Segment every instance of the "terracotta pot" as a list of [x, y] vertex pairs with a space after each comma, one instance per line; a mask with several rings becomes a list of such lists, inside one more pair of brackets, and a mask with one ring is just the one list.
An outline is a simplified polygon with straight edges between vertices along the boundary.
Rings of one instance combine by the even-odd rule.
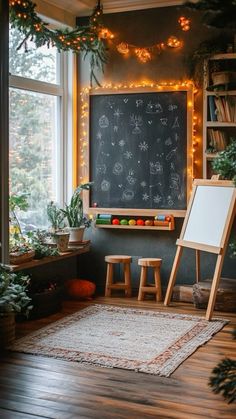
[[58, 251], [64, 253], [62, 252], [66, 252], [68, 250], [68, 246], [70, 235], [70, 233], [68, 232], [58, 232], [54, 234], [55, 243], [56, 241]]
[[35, 251], [33, 250], [29, 250], [28, 252], [22, 253], [18, 252], [14, 252], [10, 253], [9, 258], [10, 256], [10, 263], [14, 265], [16, 265], [27, 262], [31, 261], [34, 257], [35, 255]]

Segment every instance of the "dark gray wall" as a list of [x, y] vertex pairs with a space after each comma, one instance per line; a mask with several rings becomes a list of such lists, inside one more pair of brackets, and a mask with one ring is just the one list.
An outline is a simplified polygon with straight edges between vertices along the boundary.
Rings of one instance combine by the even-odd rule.
[[[175, 35], [183, 39], [184, 47], [180, 50], [167, 50], [148, 63], [142, 64], [132, 57], [126, 59], [115, 51], [114, 46], [110, 45], [109, 62], [105, 69], [103, 80], [101, 75], [100, 81], [116, 83], [122, 83], [145, 80], [154, 81], [186, 80], [188, 69], [184, 58], [195, 49], [201, 41], [214, 35], [217, 31], [203, 26], [199, 12], [190, 11], [183, 7], [168, 7], [132, 12], [112, 14], [103, 16], [105, 24], [115, 35], [115, 44], [122, 42], [143, 46], [149, 46], [164, 41], [171, 35]], [[139, 269], [137, 265], [137, 256], [163, 258], [163, 263], [161, 271], [163, 287], [167, 284], [176, 250], [176, 240], [179, 236], [183, 219], [177, 218], [175, 230], [171, 232], [167, 231], [109, 230], [93, 228], [86, 232], [87, 237], [92, 240], [91, 252], [81, 258], [81, 275], [96, 282], [98, 291], [104, 293], [104, 288], [106, 267], [103, 256], [110, 254], [126, 254], [134, 257], [132, 270], [133, 274], [133, 287], [138, 288]], [[195, 277], [195, 254], [193, 250], [185, 249], [177, 279], [179, 283], [193, 284]], [[215, 256], [211, 254], [202, 254], [202, 278], [212, 277], [214, 268]], [[227, 256], [224, 263], [223, 276], [230, 277], [236, 277], [235, 267], [236, 261]], [[177, 22], [181, 14], [191, 18], [191, 30], [186, 33], [180, 30]], [[80, 70], [80, 79], [81, 87], [88, 84], [88, 69], [83, 61]], [[202, 105], [201, 91], [196, 95], [196, 110], [201, 122]], [[201, 160], [201, 146], [198, 151]], [[201, 172], [197, 175], [201, 177]]]

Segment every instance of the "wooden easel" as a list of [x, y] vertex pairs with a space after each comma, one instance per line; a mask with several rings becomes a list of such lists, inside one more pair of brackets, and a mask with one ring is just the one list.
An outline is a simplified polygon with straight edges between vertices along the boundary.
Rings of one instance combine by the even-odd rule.
[[[191, 248], [196, 250], [196, 278], [198, 282], [200, 278], [200, 250], [217, 254], [217, 258], [211, 288], [206, 315], [207, 320], [211, 319], [213, 312], [222, 269], [228, 241], [236, 210], [236, 189], [231, 181], [225, 181], [212, 179], [210, 180], [194, 180], [193, 189], [179, 239], [177, 241], [177, 249], [171, 273], [165, 298], [164, 305], [169, 305], [171, 298], [182, 253], [184, 247]], [[215, 223], [216, 231], [215, 237], [212, 240], [211, 235], [210, 223]], [[203, 215], [212, 214], [212, 216], [207, 222]], [[214, 200], [211, 201], [209, 192], [214, 192]], [[214, 191], [208, 188], [214, 187]], [[223, 216], [219, 217], [220, 212]], [[206, 198], [204, 201], [204, 193]], [[218, 207], [216, 204], [218, 201]]]

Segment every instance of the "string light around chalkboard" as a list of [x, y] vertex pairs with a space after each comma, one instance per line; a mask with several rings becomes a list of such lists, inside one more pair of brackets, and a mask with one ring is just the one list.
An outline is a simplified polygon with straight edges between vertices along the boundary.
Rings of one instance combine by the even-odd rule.
[[[89, 144], [87, 127], [89, 126], [89, 95], [92, 88], [85, 87], [80, 94], [80, 101], [81, 105], [80, 114], [80, 127], [79, 150], [79, 155], [80, 159], [79, 164], [79, 179], [81, 183], [86, 183], [89, 179], [88, 156]], [[109, 89], [109, 93], [116, 92], [122, 93], [122, 89], [128, 90], [132, 94], [132, 89], [136, 92], [138, 88], [141, 91], [150, 88], [160, 91], [167, 89], [171, 91], [179, 91], [187, 89], [192, 89], [194, 95], [198, 92], [191, 80], [176, 82], [176, 81], [153, 83], [144, 81], [142, 82], [132, 82], [125, 84], [120, 83], [118, 84], [107, 84], [100, 87], [96, 87], [92, 90], [101, 92]], [[193, 128], [192, 133], [192, 163], [189, 167], [188, 170], [193, 179], [196, 175], [196, 171], [198, 164], [196, 157], [197, 148], [200, 141], [196, 136], [197, 128], [196, 129], [197, 121], [197, 117], [194, 112], [194, 101], [190, 100], [188, 102], [188, 109], [191, 110], [193, 117], [192, 124]]]

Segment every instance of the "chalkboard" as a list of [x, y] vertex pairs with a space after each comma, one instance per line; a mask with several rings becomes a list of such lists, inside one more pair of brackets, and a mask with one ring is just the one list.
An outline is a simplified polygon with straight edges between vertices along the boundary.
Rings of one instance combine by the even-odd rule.
[[90, 180], [94, 182], [90, 194], [90, 207], [115, 208], [185, 210], [187, 205], [187, 152], [188, 136], [187, 121], [188, 109], [187, 90], [183, 91], [165, 91], [125, 93], [98, 94], [90, 95], [89, 111], [90, 175]]

